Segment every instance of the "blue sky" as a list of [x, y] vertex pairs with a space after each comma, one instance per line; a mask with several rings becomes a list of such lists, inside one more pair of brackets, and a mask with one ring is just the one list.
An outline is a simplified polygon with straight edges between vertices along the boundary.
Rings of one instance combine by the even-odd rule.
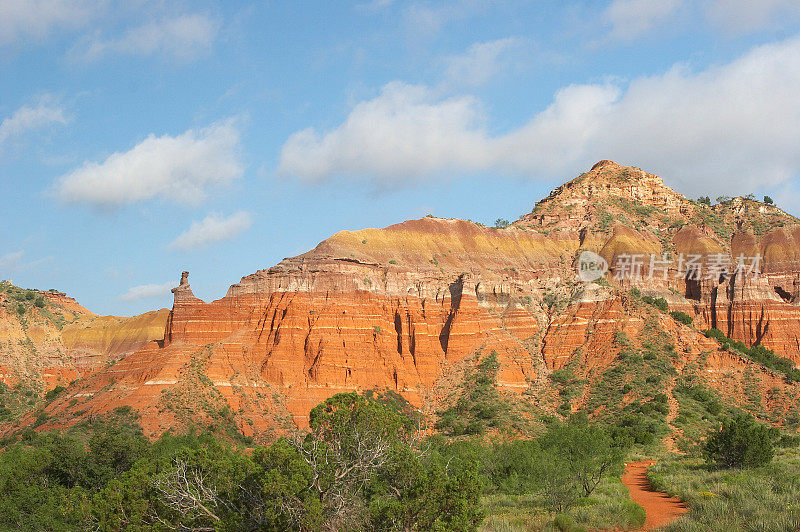
[[66, 291], [96, 313], [128, 315], [171, 305], [170, 288], [186, 268], [197, 296], [216, 300], [239, 278], [305, 251], [337, 230], [380, 227], [429, 213], [490, 223], [498, 217], [516, 219], [554, 187], [606, 158], [660, 174], [668, 184], [691, 197], [745, 194], [772, 195], [784, 209], [799, 215], [800, 124], [800, 4], [794, 0], [451, 1], [379, 0], [356, 2], [192, 2], [84, 0], [6, 0], [0, 4], [0, 191], [4, 207], [0, 222], [0, 276], [23, 286]]

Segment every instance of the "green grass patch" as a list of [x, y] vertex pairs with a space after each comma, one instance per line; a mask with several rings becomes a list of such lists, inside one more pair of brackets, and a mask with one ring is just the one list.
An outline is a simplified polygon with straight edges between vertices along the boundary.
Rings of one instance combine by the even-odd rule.
[[708, 466], [699, 458], [679, 458], [665, 459], [649, 469], [648, 477], [655, 488], [683, 499], [690, 507], [689, 513], [663, 529], [671, 532], [694, 531], [796, 531], [800, 526], [800, 458], [795, 450], [785, 450], [778, 453], [771, 464], [755, 469], [718, 469]]

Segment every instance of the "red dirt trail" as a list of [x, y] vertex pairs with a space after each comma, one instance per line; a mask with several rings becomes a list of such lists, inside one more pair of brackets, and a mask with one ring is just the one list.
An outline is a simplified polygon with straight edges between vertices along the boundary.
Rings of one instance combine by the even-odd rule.
[[631, 499], [642, 506], [646, 512], [646, 520], [642, 528], [637, 530], [648, 531], [666, 525], [688, 511], [688, 507], [680, 500], [666, 495], [653, 489], [646, 476], [647, 468], [656, 462], [652, 460], [627, 463], [622, 478], [622, 482], [629, 490]]

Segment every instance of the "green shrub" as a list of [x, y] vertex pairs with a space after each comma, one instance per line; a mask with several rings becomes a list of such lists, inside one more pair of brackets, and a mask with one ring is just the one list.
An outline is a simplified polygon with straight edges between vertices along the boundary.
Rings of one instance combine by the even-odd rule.
[[679, 322], [688, 326], [693, 323], [693, 318], [687, 314], [683, 312], [679, 311], [673, 311], [669, 314], [674, 320]]
[[550, 379], [554, 382], [560, 384], [567, 384], [573, 380], [574, 376], [570, 368], [565, 367], [560, 369], [552, 371], [550, 375]]
[[774, 452], [769, 429], [755, 420], [750, 414], [738, 414], [734, 418], [724, 421], [722, 427], [717, 431], [712, 432], [705, 443], [703, 450], [707, 461], [723, 467], [757, 467], [769, 463], [772, 459]]
[[483, 434], [489, 428], [498, 428], [502, 425], [509, 410], [509, 406], [505, 403], [494, 385], [500, 365], [497, 359], [497, 355], [494, 351], [483, 360], [466, 376], [464, 389], [454, 405], [437, 413], [439, 417], [435, 427], [445, 434], [453, 436]]
[[789, 382], [800, 382], [800, 370], [797, 369], [793, 361], [784, 357], [779, 357], [771, 350], [767, 349], [762, 345], [755, 345], [749, 348], [742, 342], [731, 339], [725, 336], [723, 332], [717, 329], [710, 329], [702, 332], [706, 337], [716, 339], [723, 348], [738, 352], [769, 368], [783, 373]]
[[[352, 394], [337, 394], [309, 412], [310, 430], [302, 437], [244, 450], [208, 434], [164, 435], [156, 442], [146, 440], [136, 422], [136, 413], [129, 408], [121, 408], [75, 427], [75, 435], [27, 430], [18, 443], [5, 439], [0, 461], [0, 530], [429, 530], [448, 531], [475, 530], [484, 515], [479, 501], [481, 485], [474, 462], [446, 461], [437, 452], [423, 453], [411, 444], [412, 421], [387, 403]], [[36, 421], [48, 419], [40, 411]]]
[[624, 519], [627, 523], [627, 528], [632, 529], [636, 529], [640, 528], [644, 525], [646, 518], [646, 511], [642, 506], [633, 501], [624, 501], [622, 507]]
[[621, 346], [630, 346], [631, 343], [625, 332], [621, 331], [616, 331], [614, 339], [615, 343]]
[[655, 442], [655, 433], [656, 429], [654, 423], [640, 413], [632, 415], [625, 415], [619, 422], [617, 426], [612, 428], [612, 438], [620, 445], [624, 445], [628, 442], [643, 445], [647, 445]]
[[561, 513], [556, 515], [552, 523], [553, 528], [561, 532], [573, 532], [576, 528], [574, 519], [568, 514]]
[[649, 296], [645, 296], [641, 300], [655, 307], [663, 312], [667, 312], [669, 308], [667, 301], [663, 298], [653, 298]]
[[42, 410], [43, 411], [38, 411], [35, 416], [35, 420], [33, 426], [35, 428], [39, 426], [40, 426], [48, 421], [50, 417], [46, 412]]
[[48, 403], [52, 402], [56, 398], [66, 389], [64, 386], [58, 385], [51, 390], [45, 393], [45, 402]]

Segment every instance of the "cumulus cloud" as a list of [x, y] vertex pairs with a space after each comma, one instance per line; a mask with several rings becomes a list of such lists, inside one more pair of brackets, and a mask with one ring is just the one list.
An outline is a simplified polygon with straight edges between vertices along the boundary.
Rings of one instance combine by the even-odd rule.
[[317, 180], [340, 174], [363, 176], [374, 176], [379, 179], [392, 180], [429, 174], [454, 166], [460, 169], [478, 168], [486, 165], [485, 152], [487, 141], [486, 133], [479, 124], [483, 119], [478, 100], [468, 96], [437, 99], [435, 92], [423, 86], [393, 82], [386, 85], [375, 99], [357, 104], [341, 126], [323, 135], [312, 128], [297, 132], [288, 139], [281, 151], [280, 171], [311, 180]]
[[153, 299], [163, 297], [168, 295], [173, 287], [173, 283], [166, 283], [164, 284], [150, 284], [140, 285], [129, 288], [127, 292], [118, 297], [119, 300], [128, 302], [141, 300], [144, 299]]
[[342, 124], [323, 134], [311, 128], [292, 134], [282, 148], [279, 171], [311, 181], [337, 176], [370, 178], [379, 184], [402, 184], [423, 176], [470, 172], [495, 171], [546, 178], [565, 178], [601, 159], [610, 158], [659, 172], [684, 184], [688, 192], [718, 190], [714, 183], [731, 187], [730, 193], [749, 192], [761, 186], [777, 185], [800, 173], [800, 100], [796, 96], [796, 87], [800, 86], [800, 37], [756, 48], [732, 62], [696, 72], [681, 64], [660, 75], [635, 79], [626, 84], [591, 84], [566, 86], [556, 93], [551, 104], [518, 129], [497, 136], [487, 132], [487, 120], [479, 101], [471, 96], [443, 97], [426, 87], [395, 82], [386, 85], [376, 98], [356, 104]]
[[444, 74], [444, 78], [448, 84], [478, 86], [488, 81], [510, 65], [512, 61], [511, 52], [520, 48], [523, 42], [521, 39], [511, 37], [502, 39], [472, 44], [465, 53], [448, 57], [445, 61], [446, 66]]
[[721, 30], [731, 33], [748, 33], [767, 28], [780, 27], [796, 23], [800, 18], [800, 2], [792, 0], [710, 0], [707, 5], [706, 13], [709, 20]]
[[54, 101], [52, 97], [46, 95], [34, 106], [23, 106], [16, 110], [10, 117], [3, 119], [0, 123], [0, 147], [6, 141], [20, 136], [30, 131], [44, 128], [53, 124], [63, 124], [67, 123], [64, 109]]
[[89, 22], [103, 6], [105, 2], [101, 0], [3, 0], [0, 4], [0, 45], [13, 43], [25, 38], [43, 39], [56, 29], [75, 29], [83, 26]]
[[94, 61], [106, 56], [115, 54], [148, 56], [158, 54], [166, 54], [181, 60], [191, 59], [208, 50], [215, 39], [218, 31], [218, 24], [209, 17], [198, 14], [188, 14], [156, 22], [152, 22], [128, 31], [118, 39], [103, 40], [96, 37], [82, 40], [71, 52], [72, 59], [82, 61]]
[[251, 214], [245, 211], [240, 211], [227, 217], [217, 213], [211, 213], [201, 221], [192, 223], [189, 229], [180, 235], [168, 246], [173, 249], [184, 250], [191, 249], [215, 242], [232, 239], [252, 226], [253, 220]]
[[128, 151], [114, 153], [101, 162], [86, 162], [80, 167], [60, 177], [53, 186], [53, 191], [62, 201], [72, 203], [83, 202], [106, 208], [110, 208], [159, 197], [172, 199], [186, 204], [197, 204], [204, 198], [209, 187], [225, 185], [242, 176], [243, 170], [239, 155], [239, 132], [232, 120], [213, 124], [205, 129], [193, 129], [176, 136], [165, 135], [160, 137], [152, 135]]

